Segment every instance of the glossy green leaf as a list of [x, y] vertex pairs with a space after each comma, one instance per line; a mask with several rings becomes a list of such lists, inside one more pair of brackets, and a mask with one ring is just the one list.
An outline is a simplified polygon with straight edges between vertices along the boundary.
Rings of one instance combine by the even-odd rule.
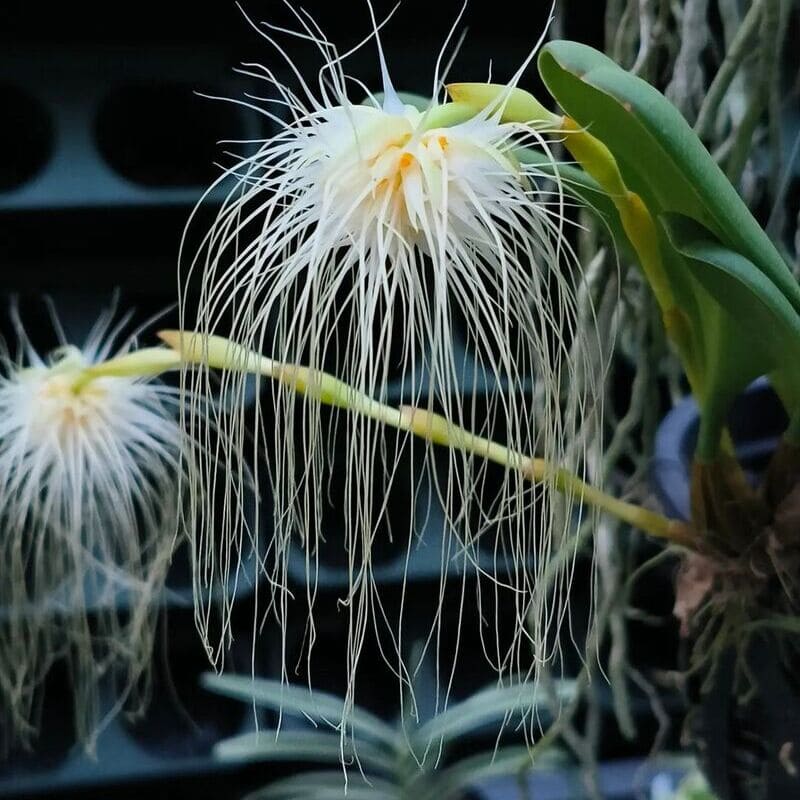
[[687, 260], [694, 276], [746, 331], [752, 342], [766, 353], [777, 365], [788, 356], [800, 355], [800, 316], [777, 286], [746, 257], [715, 240], [697, 224], [681, 215], [667, 214], [663, 218], [671, 243]]
[[[778, 287], [748, 259], [719, 242], [692, 220], [681, 215], [669, 214], [662, 217], [672, 245], [684, 258], [694, 277], [724, 310], [728, 318], [728, 327], [735, 327], [735, 336], [746, 343], [756, 374], [771, 374], [784, 395], [784, 401], [792, 412], [800, 402], [800, 316]], [[715, 365], [709, 364], [708, 369], [713, 370]]]
[[580, 43], [557, 41], [546, 44], [539, 56], [539, 70], [547, 87], [566, 113], [606, 145], [617, 160], [627, 186], [641, 195], [653, 213], [676, 212], [691, 217], [713, 232], [718, 239], [732, 250], [742, 253], [774, 283], [796, 310], [800, 311], [800, 288], [780, 254], [691, 128], [674, 106], [645, 81], [627, 72], [602, 53]]
[[722, 432], [727, 422], [729, 408], [736, 396], [754, 379], [769, 369], [759, 350], [753, 347], [745, 331], [720, 303], [713, 288], [708, 289], [704, 283], [695, 279], [690, 261], [670, 244], [662, 228], [664, 258], [672, 270], [682, 272], [691, 283], [692, 321], [694, 340], [700, 352], [699, 368], [702, 376], [702, 394], [696, 398], [702, 410], [696, 455], [703, 460], [711, 460], [717, 456], [721, 445]]

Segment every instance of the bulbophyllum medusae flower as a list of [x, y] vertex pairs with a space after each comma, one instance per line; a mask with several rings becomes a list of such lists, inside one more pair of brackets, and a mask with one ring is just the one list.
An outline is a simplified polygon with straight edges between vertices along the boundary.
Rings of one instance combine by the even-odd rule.
[[[406, 405], [435, 409], [475, 434], [499, 436], [517, 452], [538, 454], [554, 464], [583, 466], [578, 429], [600, 411], [590, 379], [571, 384], [572, 377], [597, 373], [589, 361], [599, 348], [578, 301], [582, 272], [566, 235], [567, 211], [555, 162], [538, 169], [522, 156], [531, 144], [547, 155], [556, 117], [545, 112], [528, 124], [503, 121], [503, 100], [479, 114], [442, 100], [442, 54], [433, 80], [433, 101], [408, 103], [391, 82], [373, 15], [373, 33], [383, 78], [382, 95], [373, 95], [343, 71], [345, 59], [308, 16], [297, 10], [298, 32], [253, 23], [293, 70], [296, 88], [290, 88], [268, 67], [247, 64], [244, 71], [268, 85], [273, 99], [254, 104], [276, 131], [228, 170], [210, 192], [235, 182], [198, 248], [184, 251], [184, 328], [231, 337], [236, 344], [281, 362], [326, 371], [380, 402], [401, 398]], [[441, 572], [443, 587], [455, 562], [474, 570], [482, 537], [502, 519], [506, 533], [490, 550], [494, 564], [478, 568], [514, 599], [515, 633], [502, 647], [493, 642], [494, 620], [486, 619], [486, 655], [502, 673], [523, 670], [532, 641], [536, 662], [546, 658], [548, 632], [563, 614], [535, 591], [552, 554], [570, 538], [570, 511], [546, 486], [533, 495], [514, 471], [506, 471], [489, 504], [480, 503], [487, 471], [479, 458], [453, 451], [437, 459], [399, 433], [396, 441], [369, 418], [341, 410], [328, 420], [315, 402], [275, 382], [256, 394], [255, 430], [247, 428], [249, 393], [245, 365], [222, 376], [227, 413], [215, 420], [242, 453], [252, 446], [271, 482], [275, 530], [264, 565], [271, 587], [270, 608], [284, 628], [293, 590], [286, 584], [291, 548], [300, 549], [306, 568], [306, 599], [313, 612], [322, 542], [343, 552], [350, 584], [339, 600], [349, 616], [348, 669], [352, 680], [367, 631], [384, 627], [382, 650], [403, 678], [401, 620], [391, 622], [374, 577], [374, 554], [383, 536], [411, 552], [433, 504], [442, 504], [448, 520]], [[204, 550], [223, 563], [220, 552], [237, 552], [250, 532], [243, 523], [238, 476], [229, 472], [223, 483], [211, 464], [198, 472], [195, 490], [206, 498], [206, 507], [225, 508], [222, 519], [207, 514]], [[323, 60], [314, 91], [276, 38], [281, 32], [315, 44]], [[407, 478], [411, 530], [400, 530], [386, 499]], [[186, 377], [196, 397], [208, 394], [208, 371], [196, 370]], [[341, 527], [331, 527], [324, 511], [331, 505], [344, 509]], [[555, 593], [563, 599], [571, 562], [566, 557]], [[185, 243], [198, 234], [200, 207], [187, 227]], [[214, 565], [200, 564], [206, 581], [215, 582]], [[221, 658], [225, 642], [209, 643], [212, 657]], [[194, 292], [199, 298], [197, 317], [187, 311]], [[527, 64], [509, 82], [509, 96]], [[315, 638], [312, 612], [307, 635]], [[430, 481], [430, 497], [419, 489]], [[197, 619], [211, 619], [206, 608]]]
[[[135, 335], [121, 340], [131, 315], [116, 320], [114, 306], [101, 315], [82, 348], [63, 342], [60, 347], [44, 358], [29, 342], [15, 309], [12, 314], [19, 339], [15, 354], [4, 348], [0, 362], [0, 560], [4, 566], [0, 589], [0, 715], [6, 746], [30, 742], [43, 723], [42, 685], [55, 664], [65, 667], [72, 695], [77, 738], [91, 751], [102, 726], [120, 709], [141, 710], [148, 696], [150, 662], [160, 600], [177, 536], [182, 487], [187, 471], [178, 410], [178, 389], [153, 378], [161, 371], [177, 367], [176, 355], [162, 348], [135, 351]], [[70, 707], [67, 696], [58, 708]]]

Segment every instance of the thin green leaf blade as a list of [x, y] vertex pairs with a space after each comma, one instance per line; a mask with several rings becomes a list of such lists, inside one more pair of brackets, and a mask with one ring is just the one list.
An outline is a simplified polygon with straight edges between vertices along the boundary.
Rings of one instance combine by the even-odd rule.
[[[316, 723], [324, 723], [334, 728], [340, 725], [344, 712], [344, 704], [341, 698], [327, 693], [268, 679], [255, 679], [249, 676], [206, 673], [201, 678], [201, 684], [210, 690], [222, 695], [258, 706], [286, 712], [305, 717]], [[397, 738], [395, 730], [380, 718], [357, 706], [348, 712], [347, 721], [354, 731], [389, 745], [395, 746]]]
[[221, 761], [237, 761], [283, 760], [319, 763], [340, 763], [344, 760], [357, 759], [364, 770], [390, 773], [395, 765], [393, 757], [375, 745], [367, 742], [359, 742], [355, 749], [351, 743], [343, 743], [339, 734], [315, 731], [278, 731], [272, 729], [242, 734], [219, 742], [214, 749], [214, 757]]

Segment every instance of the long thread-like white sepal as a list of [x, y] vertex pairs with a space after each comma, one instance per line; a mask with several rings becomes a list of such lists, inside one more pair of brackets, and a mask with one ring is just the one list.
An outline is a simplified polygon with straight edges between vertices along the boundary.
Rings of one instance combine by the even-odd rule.
[[[231, 337], [239, 346], [280, 362], [328, 372], [380, 403], [395, 401], [439, 412], [456, 425], [581, 473], [585, 467], [585, 447], [601, 409], [591, 381], [574, 381], [587, 391], [570, 391], [573, 376], [599, 372], [589, 360], [601, 349], [577, 297], [582, 271], [566, 235], [567, 207], [554, 163], [548, 178], [515, 157], [518, 148], [535, 144], [548, 154], [548, 122], [502, 122], [499, 108], [463, 120], [434, 105], [424, 109], [398, 103], [380, 47], [386, 102], [348, 98], [342, 58], [309, 18], [297, 12], [302, 40], [316, 42], [324, 61], [316, 94], [269, 32], [257, 28], [286, 58], [301, 87], [293, 91], [267, 68], [248, 66], [247, 73], [265, 80], [276, 99], [262, 110], [279, 130], [219, 180], [235, 184], [184, 270], [183, 328]], [[571, 504], [545, 483], [532, 492], [514, 470], [507, 470], [489, 503], [478, 503], [486, 477], [486, 466], [471, 454], [452, 451], [442, 457], [401, 433], [387, 432], [373, 418], [336, 409], [330, 416], [309, 396], [298, 397], [286, 382], [249, 379], [236, 369], [223, 372], [220, 386], [227, 408], [215, 421], [241, 461], [251, 460], [271, 490], [274, 535], [262, 564], [268, 582], [264, 606], [285, 627], [293, 600], [311, 607], [306, 637], [313, 645], [318, 566], [323, 541], [343, 552], [350, 583], [338, 606], [348, 619], [349, 701], [366, 635], [374, 631], [392, 668], [406, 681], [404, 618], [390, 620], [374, 577], [374, 554], [383, 536], [411, 553], [433, 506], [442, 506], [447, 520], [438, 594], [443, 603], [446, 586], [478, 571], [494, 585], [489, 593], [510, 597], [515, 619], [503, 627], [488, 609], [483, 630], [485, 656], [502, 675], [525, 673], [552, 654], [553, 631], [563, 619], [572, 561], [565, 557], [548, 592], [543, 577], [553, 554], [574, 542]], [[241, 505], [241, 477], [229, 469], [224, 476], [208, 461], [193, 488], [207, 508], [199, 533], [210, 561], [197, 567], [205, 582], [215, 582], [214, 561], [235, 558], [248, 534]], [[405, 481], [408, 485], [409, 530], [392, 520], [385, 497]], [[196, 615], [214, 660], [221, 662], [226, 640], [215, 638], [214, 616], [202, 602]], [[306, 564], [306, 590], [288, 586], [288, 563], [293, 548]], [[187, 372], [187, 387], [199, 398], [213, 389], [206, 369]], [[324, 524], [331, 501], [345, 512], [342, 528]], [[341, 491], [330, 499], [326, 477], [335, 471]], [[440, 641], [442, 616], [435, 616], [430, 643]], [[485, 541], [498, 526], [504, 533], [490, 546]], [[188, 225], [186, 241], [195, 234], [196, 217]], [[450, 678], [439, 672], [445, 691]]]

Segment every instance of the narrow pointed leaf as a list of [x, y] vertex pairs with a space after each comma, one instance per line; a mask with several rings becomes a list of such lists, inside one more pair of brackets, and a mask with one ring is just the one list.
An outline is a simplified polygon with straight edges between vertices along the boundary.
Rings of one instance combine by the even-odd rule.
[[[219, 694], [262, 707], [306, 717], [314, 722], [327, 724], [333, 727], [340, 725], [344, 712], [344, 705], [341, 698], [321, 691], [311, 691], [304, 687], [288, 685], [279, 681], [252, 678], [245, 676], [207, 673], [200, 678], [203, 686]], [[378, 717], [361, 708], [357, 707], [348, 712], [347, 720], [353, 731], [391, 746], [395, 745], [397, 738], [395, 730]]]
[[290, 760], [329, 763], [339, 763], [344, 759], [357, 759], [365, 770], [389, 773], [394, 769], [394, 757], [370, 742], [359, 742], [355, 749], [350, 745], [342, 746], [341, 737], [335, 733], [289, 730], [283, 731], [265, 730], [235, 736], [218, 743], [214, 749], [214, 757], [223, 761]]

